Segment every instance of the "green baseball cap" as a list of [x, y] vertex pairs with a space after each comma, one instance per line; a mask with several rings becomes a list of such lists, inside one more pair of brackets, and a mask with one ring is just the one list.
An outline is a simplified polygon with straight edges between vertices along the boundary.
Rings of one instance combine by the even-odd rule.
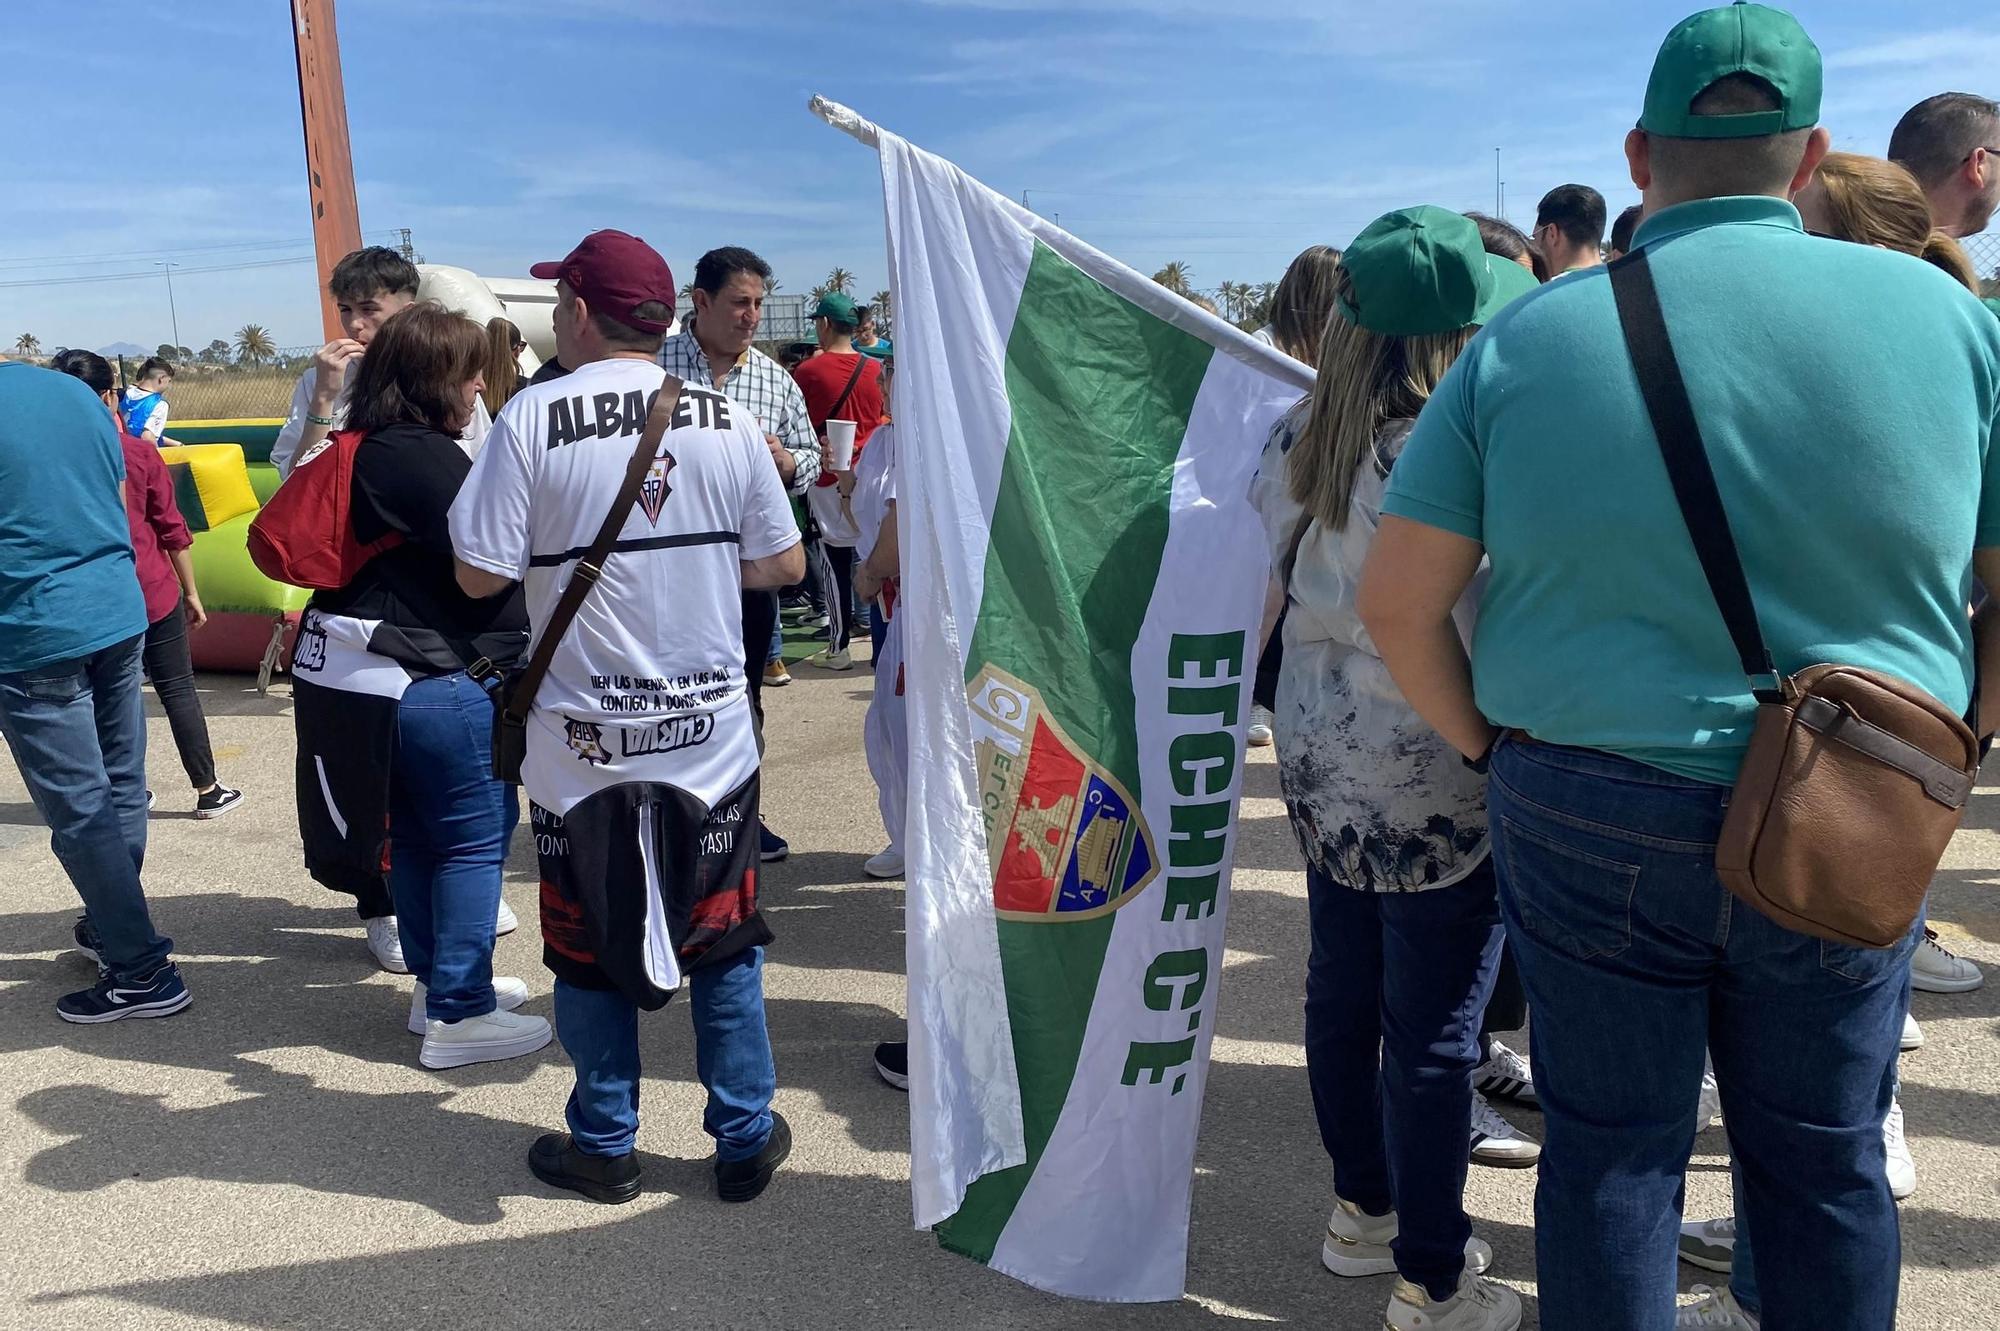
[[1477, 224], [1460, 213], [1426, 205], [1392, 211], [1366, 226], [1342, 255], [1341, 264], [1349, 276], [1350, 296], [1337, 301], [1337, 312], [1351, 323], [1380, 334], [1402, 336], [1444, 333], [1489, 322], [1502, 308], [1537, 285], [1533, 275], [1517, 263], [1485, 253]]
[[[1760, 137], [1812, 127], [1820, 121], [1823, 75], [1821, 53], [1794, 16], [1783, 10], [1739, 0], [1734, 4], [1706, 10], [1685, 19], [1670, 32], [1655, 58], [1639, 127], [1647, 133], [1676, 138], [1715, 139]], [[1771, 85], [1780, 100], [1777, 110], [1701, 117], [1690, 112], [1691, 103], [1716, 82], [1735, 74], [1749, 74]]]
[[809, 312], [809, 317], [826, 317], [837, 323], [852, 325], [858, 325], [858, 310], [851, 298], [841, 292], [830, 292], [821, 296]]

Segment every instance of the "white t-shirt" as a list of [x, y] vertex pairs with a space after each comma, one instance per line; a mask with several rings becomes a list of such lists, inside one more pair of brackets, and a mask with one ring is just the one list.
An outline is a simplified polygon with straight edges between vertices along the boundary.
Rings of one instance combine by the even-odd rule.
[[[781, 553], [801, 540], [787, 496], [756, 420], [719, 392], [685, 385], [671, 431], [602, 571], [559, 644], [530, 716], [523, 784], [537, 803], [560, 814], [595, 791], [626, 782], [669, 783], [712, 805], [755, 773], [758, 756], [743, 667], [740, 563]], [[584, 365], [565, 377], [522, 390], [496, 420], [449, 515], [454, 550], [469, 565], [524, 582], [529, 619], [537, 637], [614, 499], [665, 373], [649, 361], [619, 358]]]
[[879, 538], [881, 526], [888, 516], [888, 505], [896, 499], [895, 434], [894, 425], [885, 423], [874, 432], [855, 469], [855, 485], [849, 501], [855, 524], [857, 558], [865, 561], [871, 554]]
[[[317, 367], [306, 369], [295, 386], [287, 418], [274, 443], [269, 460], [279, 471], [281, 480], [288, 476], [308, 424], [307, 418], [316, 387]], [[469, 457], [476, 458], [491, 424], [491, 418], [483, 399], [475, 397], [473, 416], [460, 436], [461, 446]], [[361, 359], [357, 357], [349, 362], [343, 384], [330, 417], [335, 422], [334, 429], [343, 428], [349, 407], [352, 386]]]

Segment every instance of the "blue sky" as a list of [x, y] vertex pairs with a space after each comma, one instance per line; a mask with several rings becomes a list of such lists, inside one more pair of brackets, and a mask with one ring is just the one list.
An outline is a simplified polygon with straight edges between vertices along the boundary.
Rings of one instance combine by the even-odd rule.
[[[1546, 188], [1574, 179], [1598, 186], [1616, 209], [1637, 200], [1624, 172], [1620, 138], [1636, 116], [1652, 51], [1689, 2], [1527, 7], [1463, 0], [874, 0], [339, 0], [340, 29], [363, 230], [409, 227], [427, 259], [513, 275], [598, 226], [619, 226], [653, 240], [684, 280], [701, 250], [727, 242], [751, 245], [772, 261], [786, 291], [805, 292], [838, 263], [856, 272], [864, 296], [886, 285], [878, 176], [870, 153], [807, 115], [807, 96], [821, 91], [938, 153], [1142, 271], [1182, 258], [1200, 286], [1275, 278], [1308, 243], [1343, 243], [1380, 211], [1416, 202], [1491, 208], [1495, 146], [1502, 148], [1509, 216], [1524, 224]], [[285, 0], [102, 0], [65, 4], [7, 0], [0, 54], [0, 344], [31, 331], [47, 346], [167, 341], [170, 316], [162, 278], [20, 285], [186, 266], [175, 280], [181, 342], [197, 347], [257, 321], [285, 345], [318, 341], [316, 300], [310, 254], [293, 55]], [[1920, 7], [1847, 0], [1805, 0], [1796, 8], [1828, 57], [1826, 119], [1838, 146], [1877, 153], [1908, 104], [1947, 87], [2000, 94], [2000, 37], [1989, 0], [1937, 0]]]

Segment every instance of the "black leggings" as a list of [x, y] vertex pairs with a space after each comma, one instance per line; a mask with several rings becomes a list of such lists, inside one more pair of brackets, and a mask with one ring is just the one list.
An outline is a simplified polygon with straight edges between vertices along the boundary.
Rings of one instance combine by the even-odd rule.
[[215, 783], [216, 777], [209, 733], [195, 686], [183, 603], [178, 601], [171, 612], [149, 625], [144, 637], [143, 656], [144, 668], [167, 715], [180, 760], [195, 790], [202, 791]]

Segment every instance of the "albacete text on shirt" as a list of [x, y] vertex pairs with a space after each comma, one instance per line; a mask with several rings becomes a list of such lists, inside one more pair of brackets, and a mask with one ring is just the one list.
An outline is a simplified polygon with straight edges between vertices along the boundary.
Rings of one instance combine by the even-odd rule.
[[[549, 450], [586, 439], [622, 437], [642, 432], [657, 397], [657, 390], [649, 394], [635, 389], [621, 393], [610, 391], [553, 398], [549, 401], [545, 448]], [[732, 425], [728, 399], [720, 394], [698, 390], [683, 390], [670, 425], [675, 429], [708, 428], [727, 431]]]

